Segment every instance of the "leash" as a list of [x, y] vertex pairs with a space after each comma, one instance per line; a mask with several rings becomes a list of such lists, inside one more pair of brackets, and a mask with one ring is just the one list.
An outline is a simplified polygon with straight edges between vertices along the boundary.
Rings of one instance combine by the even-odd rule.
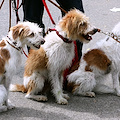
[[16, 17], [17, 18], [16, 21], [17, 24], [19, 20], [20, 22], [19, 14], [18, 16], [18, 11], [23, 4], [24, 1], [22, 0], [21, 4], [19, 6], [19, 0], [17, 0], [17, 4], [16, 5], [16, 0], [12, 0], [12, 7], [14, 11], [15, 9]]
[[[99, 32], [112, 38], [116, 41], [120, 43], [120, 37], [116, 36], [114, 33], [106, 32], [101, 31], [103, 30], [98, 29], [98, 33]], [[107, 40], [108, 40], [108, 39], [107, 38]]]
[[65, 13], [67, 13], [67, 11], [66, 11], [55, 3], [51, 0], [47, 0], [58, 8]]
[[9, 0], [9, 30], [10, 32], [11, 24], [11, 0]]
[[3, 4], [5, 0], [3, 0], [1, 4], [0, 5], [0, 9], [1, 9]]
[[46, 3], [45, 0], [42, 0], [43, 4], [44, 5], [49, 16], [51, 20], [51, 21], [55, 26], [55, 23], [51, 15]]

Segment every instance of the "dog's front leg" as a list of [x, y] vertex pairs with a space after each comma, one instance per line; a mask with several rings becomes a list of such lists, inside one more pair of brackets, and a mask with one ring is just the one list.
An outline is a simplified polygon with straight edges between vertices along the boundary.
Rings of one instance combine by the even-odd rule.
[[58, 104], [68, 104], [68, 102], [63, 96], [63, 94], [64, 96], [63, 91], [61, 87], [61, 80], [59, 78], [59, 72], [57, 71], [51, 71], [50, 74], [50, 76], [52, 84], [53, 89], [52, 90], [53, 94], [54, 94]]
[[[63, 73], [61, 71], [61, 74], [59, 76], [61, 89], [63, 89], [63, 81], [64, 77], [63, 79]], [[69, 98], [68, 94], [63, 93], [63, 95], [62, 95], [65, 99], [69, 99]]]
[[115, 71], [112, 73], [113, 84], [113, 88], [114, 88], [117, 95], [118, 96], [120, 96], [120, 92], [119, 81], [119, 72]]

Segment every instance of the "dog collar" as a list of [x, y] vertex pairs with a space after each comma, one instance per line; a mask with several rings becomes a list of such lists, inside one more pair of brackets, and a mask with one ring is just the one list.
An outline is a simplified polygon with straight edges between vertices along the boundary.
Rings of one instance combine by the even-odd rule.
[[50, 33], [52, 31], [56, 31], [56, 34], [66, 43], [72, 43], [74, 41], [72, 41], [67, 38], [65, 38], [61, 35], [59, 33], [56, 29], [49, 29]]
[[[18, 48], [12, 44], [7, 40], [6, 40], [8, 44], [12, 46], [14, 48], [19, 51], [22, 49]], [[11, 42], [11, 39], [8, 35], [7, 37]]]
[[[15, 47], [14, 45], [10, 43], [8, 40], [6, 40], [9, 45], [16, 49], [16, 50], [21, 51], [21, 54], [23, 51], [24, 54], [27, 57], [28, 57], [24, 50], [23, 50], [23, 48], [17, 48], [17, 47]], [[7, 37], [11, 41], [11, 38], [8, 36]], [[22, 50], [22, 51], [21, 50]]]

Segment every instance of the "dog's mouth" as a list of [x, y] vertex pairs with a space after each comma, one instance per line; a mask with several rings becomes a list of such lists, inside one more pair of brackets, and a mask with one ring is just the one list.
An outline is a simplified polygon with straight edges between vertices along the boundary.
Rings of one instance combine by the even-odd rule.
[[42, 40], [40, 44], [37, 45], [33, 44], [34, 47], [38, 49], [39, 49], [41, 45], [45, 43], [45, 40]]
[[40, 45], [37, 45], [33, 44], [34, 47], [38, 49], [40, 48]]
[[92, 35], [94, 35], [97, 31], [98, 33], [99, 29], [95, 29], [97, 28], [94, 29], [86, 34], [84, 35], [82, 35], [85, 39], [89, 41], [92, 40]]
[[82, 35], [85, 39], [89, 41], [92, 40], [92, 35], [88, 34], [84, 35]]

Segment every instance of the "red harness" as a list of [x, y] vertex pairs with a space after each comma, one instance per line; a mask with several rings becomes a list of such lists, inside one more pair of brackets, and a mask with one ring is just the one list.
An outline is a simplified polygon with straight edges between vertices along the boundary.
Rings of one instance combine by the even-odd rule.
[[66, 43], [72, 43], [72, 41], [67, 38], [66, 38], [59, 34], [59, 32], [55, 29], [49, 29], [50, 33], [52, 31], [56, 31], [56, 34]]

